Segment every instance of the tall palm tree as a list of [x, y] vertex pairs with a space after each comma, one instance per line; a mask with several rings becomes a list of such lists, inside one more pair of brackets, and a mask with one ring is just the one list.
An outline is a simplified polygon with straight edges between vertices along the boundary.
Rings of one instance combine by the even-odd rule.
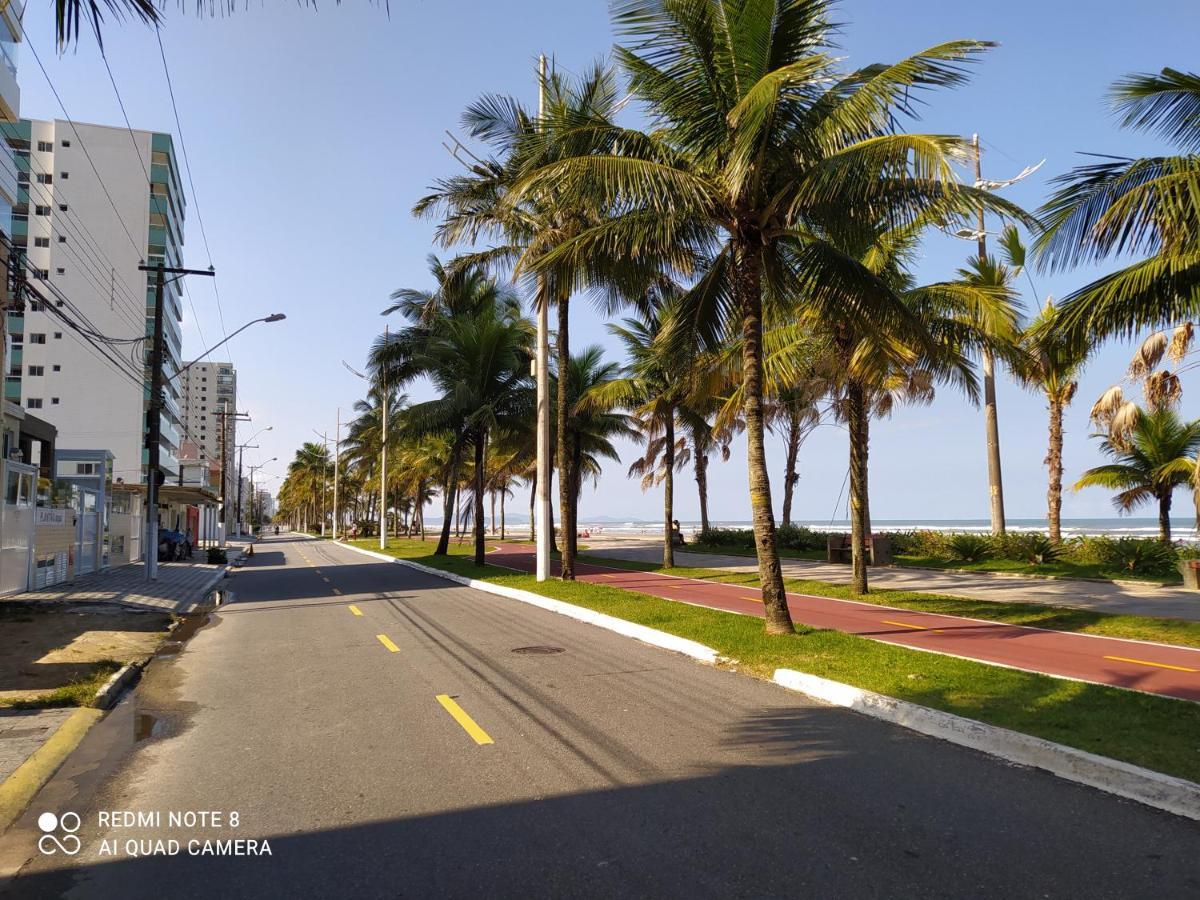
[[644, 490], [659, 483], [663, 484], [663, 566], [674, 567], [674, 473], [680, 448], [676, 436], [676, 417], [688, 394], [689, 359], [680, 357], [679, 350], [667, 337], [679, 304], [668, 302], [635, 318], [627, 318], [620, 324], [612, 323], [607, 328], [623, 343], [628, 359], [625, 368], [625, 376], [593, 391], [596, 402], [625, 405], [639, 423], [646, 446], [646, 453], [630, 467], [630, 476], [641, 476]]
[[647, 132], [593, 124], [566, 132], [573, 141], [590, 141], [584, 151], [532, 167], [511, 193], [514, 200], [553, 193], [579, 208], [607, 211], [608, 215], [525, 266], [535, 271], [567, 265], [626, 286], [635, 280], [628, 267], [666, 266], [689, 276], [701, 260], [711, 260], [685, 298], [681, 320], [712, 341], [724, 334], [742, 339], [743, 414], [746, 425], [751, 505], [768, 633], [793, 633], [777, 550], [764, 438], [762, 329], [765, 297], [802, 298], [832, 321], [864, 319], [884, 331], [907, 318], [901, 309], [860, 305], [857, 294], [829, 289], [856, 276], [811, 225], [838, 210], [869, 209], [898, 223], [920, 216], [929, 205], [954, 206], [965, 215], [979, 206], [1009, 207], [986, 193], [958, 185], [951, 162], [965, 154], [966, 144], [957, 137], [897, 133], [898, 118], [913, 113], [913, 89], [961, 84], [965, 63], [991, 45], [976, 40], [944, 43], [897, 63], [842, 72], [832, 50], [831, 4], [822, 0], [769, 0], [751, 5], [738, 0], [623, 0], [613, 5], [614, 25], [624, 43], [615, 52], [651, 122]]
[[[569, 307], [573, 295], [589, 283], [589, 267], [585, 262], [547, 260], [549, 253], [598, 220], [601, 208], [573, 203], [553, 186], [514, 197], [511, 189], [522, 168], [593, 150], [593, 135], [610, 126], [621, 100], [614, 72], [599, 63], [577, 79], [550, 72], [543, 80], [544, 106], [538, 115], [528, 111], [517, 98], [487, 94], [468, 107], [463, 120], [471, 136], [484, 142], [493, 155], [484, 160], [461, 146], [458, 150], [467, 157], [464, 173], [437, 181], [433, 192], [414, 206], [416, 215], [442, 214], [437, 237], [446, 246], [492, 238], [501, 243], [476, 255], [474, 259], [493, 265], [513, 265], [517, 271], [538, 264], [535, 305], [556, 308], [555, 352], [558, 371], [566, 371], [570, 364]], [[567, 536], [561, 549], [561, 578], [574, 579], [574, 536], [578, 528], [574, 488], [579, 476], [573, 471], [567, 422], [571, 412], [566, 380], [559, 380], [556, 393], [557, 447], [561, 525]]]
[[1055, 270], [1129, 254], [1144, 257], [1071, 293], [1060, 305], [1060, 328], [1074, 340], [1103, 339], [1112, 336], [1131, 337], [1142, 329], [1169, 326], [1200, 316], [1200, 152], [1200, 75], [1165, 68], [1158, 74], [1131, 75], [1114, 84], [1110, 97], [1124, 127], [1153, 132], [1178, 145], [1181, 154], [1132, 159], [1105, 157], [1099, 162], [1081, 166], [1055, 180], [1059, 187], [1039, 213], [1046, 226], [1034, 246], [1042, 265]]
[[[486, 489], [486, 455], [489, 439], [498, 437], [531, 418], [533, 407], [529, 370], [532, 331], [528, 320], [510, 317], [494, 307], [470, 316], [458, 316], [437, 330], [414, 361], [439, 394], [438, 398], [411, 406], [404, 417], [404, 428], [413, 438], [425, 435], [449, 435], [459, 453], [468, 446], [474, 449], [473, 482], [474, 562], [481, 567], [485, 561], [484, 497]], [[458, 466], [453, 463], [446, 483], [443, 527], [436, 554], [447, 553], [458, 479]]]
[[1197, 466], [1196, 455], [1200, 447], [1200, 420], [1184, 422], [1171, 407], [1148, 410], [1140, 410], [1127, 443], [1118, 443], [1107, 437], [1102, 438], [1100, 450], [1114, 462], [1087, 470], [1074, 486], [1075, 490], [1096, 486], [1118, 491], [1112, 502], [1119, 512], [1128, 513], [1145, 503], [1157, 503], [1160, 541], [1168, 545], [1171, 540], [1170, 512], [1175, 488], [1195, 483]]
[[792, 513], [795, 487], [799, 480], [798, 463], [800, 448], [811, 432], [820, 425], [822, 417], [818, 402], [824, 391], [824, 384], [820, 379], [809, 378], [801, 380], [790, 380], [770, 393], [767, 419], [768, 427], [781, 429], [785, 448], [785, 465], [783, 483], [782, 526], [792, 525]]
[[1059, 322], [1060, 310], [1049, 300], [1038, 317], [1027, 326], [1020, 338], [1020, 345], [1024, 353], [1023, 360], [1016, 368], [1017, 376], [1026, 387], [1042, 392], [1046, 399], [1049, 417], [1047, 454], [1045, 460], [1048, 470], [1047, 515], [1050, 540], [1056, 545], [1061, 543], [1061, 518], [1063, 462], [1063, 414], [1075, 396], [1079, 377], [1089, 357], [1098, 345], [1093, 341], [1065, 341]]

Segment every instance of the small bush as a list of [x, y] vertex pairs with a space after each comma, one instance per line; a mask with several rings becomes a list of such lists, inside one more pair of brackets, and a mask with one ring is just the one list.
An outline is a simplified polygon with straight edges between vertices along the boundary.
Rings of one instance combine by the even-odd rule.
[[1113, 541], [1111, 555], [1107, 562], [1118, 566], [1125, 571], [1137, 574], [1166, 574], [1173, 571], [1178, 558], [1174, 547], [1167, 546], [1156, 540], [1126, 537]]
[[[824, 550], [826, 546], [826, 535], [806, 527], [788, 524], [781, 526], [777, 530], [777, 542], [780, 547], [796, 551], [809, 551]], [[751, 535], [751, 543], [753, 546], [753, 540]]]
[[699, 533], [697, 539], [699, 543], [716, 546], [732, 547], [742, 549], [755, 549], [753, 529], [710, 528]]
[[953, 534], [949, 540], [952, 558], [967, 562], [976, 562], [988, 558], [991, 548], [990, 541], [984, 536], [969, 533]]
[[899, 555], [947, 559], [954, 558], [950, 544], [952, 535], [946, 532], [926, 529], [889, 533], [893, 553]]
[[206, 560], [209, 565], [223, 565], [228, 563], [228, 557], [225, 549], [217, 547], [211, 547], [207, 549]]
[[1060, 549], [1060, 558], [1067, 561], [1086, 565], [1091, 564], [1102, 564], [1109, 563], [1113, 557], [1113, 539], [1106, 536], [1079, 536], [1065, 542]]
[[1039, 532], [1012, 532], [1004, 535], [995, 536], [990, 539], [992, 555], [997, 558], [1039, 565], [1059, 558], [1059, 549], [1049, 539], [1047, 535]]

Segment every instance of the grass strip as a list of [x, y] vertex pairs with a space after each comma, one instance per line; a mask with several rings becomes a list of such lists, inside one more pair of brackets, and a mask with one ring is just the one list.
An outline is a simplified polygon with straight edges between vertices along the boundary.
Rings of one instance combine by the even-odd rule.
[[[434, 557], [431, 542], [397, 541], [389, 543], [388, 554], [454, 573], [534, 592], [703, 643], [736, 662], [736, 669], [769, 680], [777, 667], [791, 668], [1195, 781], [1200, 781], [1200, 757], [1195, 736], [1200, 733], [1200, 704], [1056, 678], [908, 649], [830, 630], [803, 629], [794, 636], [767, 637], [756, 618], [686, 605], [600, 584], [552, 581], [538, 583], [534, 577], [489, 565], [477, 568], [464, 554], [469, 548], [452, 547], [450, 556]], [[377, 542], [361, 541], [365, 549], [377, 549]]]
[[70, 707], [76, 706], [85, 707], [91, 704], [99, 690], [115, 672], [119, 670], [123, 664], [115, 660], [103, 660], [93, 664], [92, 670], [85, 675], [77, 677], [65, 685], [29, 698], [13, 699], [0, 699], [0, 708], [13, 709], [36, 709]]
[[[1179, 586], [1183, 581], [1176, 575], [1154, 575], [1131, 572], [1111, 564], [1095, 563], [1078, 563], [1065, 560], [1056, 560], [1040, 564], [1035, 564], [1022, 561], [990, 558], [972, 562], [928, 556], [896, 555], [892, 562], [897, 566], [936, 569], [940, 570], [1039, 576], [1056, 579], [1088, 579], [1106, 581], [1135, 581], [1165, 586]], [[683, 551], [751, 558], [757, 557], [754, 548], [690, 542]], [[779, 548], [781, 558], [826, 562], [826, 552], [817, 550], [795, 550]]]

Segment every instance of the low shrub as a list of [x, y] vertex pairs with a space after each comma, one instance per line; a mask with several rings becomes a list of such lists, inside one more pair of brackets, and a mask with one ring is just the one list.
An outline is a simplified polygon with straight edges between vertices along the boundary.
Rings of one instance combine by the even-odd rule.
[[1108, 562], [1128, 572], [1138, 574], [1167, 574], [1174, 571], [1178, 557], [1174, 547], [1165, 545], [1154, 539], [1124, 537], [1114, 541]]
[[1092, 564], [1104, 564], [1110, 562], [1113, 556], [1113, 539], [1106, 536], [1079, 536], [1065, 541], [1060, 549], [1060, 558], [1066, 561], [1085, 565]]
[[[782, 548], [798, 551], [813, 551], [825, 549], [827, 537], [824, 533], [817, 532], [807, 527], [789, 524], [780, 526], [777, 530], [777, 543]], [[753, 545], [753, 539], [751, 534], [751, 545]]]
[[948, 559], [953, 558], [950, 542], [952, 535], [946, 532], [928, 529], [915, 530], [889, 533], [887, 536], [891, 539], [892, 552], [897, 555]]
[[969, 533], [959, 533], [951, 536], [949, 541], [952, 558], [967, 562], [976, 562], [986, 558], [990, 555], [991, 543], [985, 536]]
[[1010, 532], [1003, 535], [992, 536], [989, 540], [991, 545], [991, 555], [996, 558], [1040, 565], [1059, 558], [1059, 549], [1049, 540], [1048, 536], [1040, 532]]
[[699, 543], [715, 546], [732, 547], [742, 549], [755, 549], [753, 529], [710, 528], [700, 532], [696, 538]]

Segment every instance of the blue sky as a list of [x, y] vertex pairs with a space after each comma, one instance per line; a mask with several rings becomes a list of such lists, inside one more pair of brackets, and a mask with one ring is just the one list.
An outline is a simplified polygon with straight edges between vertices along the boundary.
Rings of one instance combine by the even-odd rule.
[[[553, 53], [563, 68], [578, 71], [611, 48], [613, 37], [604, 0], [441, 0], [392, 0], [390, 15], [369, 4], [322, 5], [320, 13], [272, 0], [226, 17], [199, 19], [170, 4], [163, 33], [195, 184], [218, 277], [226, 329], [270, 312], [285, 311], [287, 322], [251, 329], [231, 344], [243, 408], [274, 431], [261, 435], [254, 462], [280, 458], [263, 471], [281, 476], [296, 447], [316, 429], [333, 431], [338, 406], [346, 413], [363, 386], [340, 362], [360, 366], [391, 289], [426, 286], [433, 222], [415, 220], [408, 211], [434, 178], [454, 170], [442, 143], [467, 103], [483, 92], [516, 93], [534, 101], [536, 54]], [[1154, 138], [1119, 131], [1102, 98], [1109, 84], [1124, 73], [1172, 67], [1196, 70], [1195, 39], [1200, 15], [1188, 0], [1151, 0], [1132, 14], [1125, 2], [972, 4], [948, 0], [900, 4], [883, 0], [847, 0], [838, 8], [847, 65], [888, 61], [950, 38], [982, 38], [999, 42], [962, 90], [927, 95], [921, 130], [983, 136], [985, 176], [1002, 179], [1045, 157], [1044, 169], [1007, 195], [1030, 209], [1042, 202], [1049, 178], [1079, 163], [1078, 151], [1136, 155], [1167, 149]], [[984, 518], [988, 509], [982, 414], [947, 389], [929, 408], [903, 409], [872, 428], [872, 514], [877, 518]], [[1004, 377], [998, 395], [1009, 516], [1044, 515], [1045, 404]], [[50, 3], [31, 2], [25, 25], [73, 119], [121, 125], [120, 111], [91, 36], [60, 58], [53, 51]], [[106, 30], [107, 55], [134, 127], [177, 132], [152, 30], [127, 22]], [[795, 516], [820, 520], [844, 516], [845, 432], [820, 428], [803, 448]], [[1067, 421], [1067, 480], [1100, 459], [1088, 434], [1087, 411], [1095, 397], [1122, 376], [1130, 348], [1112, 343], [1093, 359]], [[614, 464], [583, 498], [582, 514], [653, 517], [662, 509], [658, 493], [645, 494]], [[713, 466], [710, 508], [714, 519], [747, 518], [745, 457], [739, 446], [729, 464]], [[221, 337], [214, 292], [206, 283], [191, 284], [196, 316], [187, 311], [185, 357], [198, 353]], [[60, 112], [28, 48], [21, 48], [22, 114], [51, 119]], [[925, 281], [949, 278], [973, 246], [941, 237], [928, 243], [917, 273]], [[572, 340], [615, 348], [600, 316], [582, 301], [576, 304]], [[1109, 498], [1102, 492], [1068, 493], [1063, 512], [1068, 517], [1110, 515]], [[1034, 277], [1040, 297], [1025, 296], [1027, 306], [1070, 292], [1088, 273]], [[192, 203], [184, 255], [189, 265], [208, 265]], [[677, 488], [678, 518], [698, 515], [693, 483]], [[783, 453], [772, 443], [772, 483], [779, 485]]]

